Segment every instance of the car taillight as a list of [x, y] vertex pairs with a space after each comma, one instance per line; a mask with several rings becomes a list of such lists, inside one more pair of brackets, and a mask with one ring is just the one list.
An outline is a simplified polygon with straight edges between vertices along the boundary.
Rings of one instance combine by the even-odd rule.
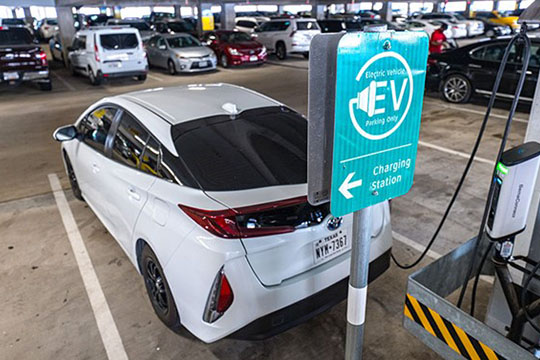
[[36, 58], [37, 58], [41, 61], [41, 65], [43, 66], [47, 66], [47, 60], [46, 53], [44, 51], [40, 51], [40, 52], [36, 54]]
[[[179, 204], [178, 206], [193, 220], [200, 226], [209, 232], [221, 238], [247, 238], [282, 234], [294, 232], [296, 227], [288, 223], [283, 225], [279, 224], [276, 213], [284, 212], [283, 209], [292, 207], [296, 205], [301, 205], [307, 203], [306, 196], [301, 197], [263, 204], [224, 210], [207, 210], [199, 209]], [[305, 216], [311, 216], [311, 212], [308, 212], [296, 217]]]
[[203, 321], [210, 323], [214, 322], [218, 319], [229, 309], [233, 302], [234, 298], [234, 294], [228, 280], [222, 267], [217, 274], [214, 280], [208, 297], [203, 316]]
[[96, 62], [100, 62], [100, 60], [97, 43], [94, 43], [95, 58]]
[[453, 29], [459, 29], [459, 26], [453, 26]]

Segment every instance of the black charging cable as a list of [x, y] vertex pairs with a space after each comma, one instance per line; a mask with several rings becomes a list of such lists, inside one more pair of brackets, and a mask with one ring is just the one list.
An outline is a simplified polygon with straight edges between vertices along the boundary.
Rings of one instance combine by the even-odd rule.
[[[508, 116], [508, 117], [493, 170], [489, 190], [481, 223], [476, 240], [470, 264], [461, 289], [457, 304], [457, 308], [461, 308], [468, 284], [473, 271], [475, 262], [484, 233], [489, 212], [491, 207], [492, 199], [495, 187], [494, 184], [497, 171], [497, 163], [500, 161], [506, 145], [507, 138], [510, 132], [512, 120], [518, 105], [521, 93], [525, 80], [529, 62], [531, 43], [529, 38], [526, 33], [527, 29], [527, 25], [523, 24], [520, 32], [511, 39], [507, 46], [497, 74], [497, 80], [503, 73], [508, 61], [509, 56], [513, 46], [519, 41], [523, 42], [522, 57], [522, 68], [515, 94]], [[482, 268], [488, 256], [487, 255], [491, 250], [492, 246], [490, 245], [483, 256], [476, 273], [471, 300], [470, 314], [474, 317], [474, 311], [475, 307], [478, 282]], [[491, 107], [496, 94], [498, 90], [498, 83], [494, 87], [489, 106], [486, 115], [491, 111]]]
[[[439, 234], [454, 204], [472, 165], [483, 136], [495, 100], [509, 55], [509, 50], [518, 37], [522, 36], [526, 32], [521, 32], [512, 38], [505, 52], [494, 83], [493, 91], [490, 97], [486, 113], [480, 127], [480, 129], [469, 158], [457, 186], [447, 207], [434, 233], [425, 249], [419, 257], [410, 264], [406, 265], [399, 262], [393, 254], [391, 255], [392, 259], [397, 266], [402, 269], [411, 269], [420, 263], [425, 257], [433, 245]], [[476, 247], [474, 252], [475, 256], [477, 251]], [[467, 280], [471, 275], [469, 272], [467, 278]], [[521, 75], [525, 74], [525, 70]], [[524, 24], [525, 29], [526, 31], [526, 25]]]
[[521, 294], [521, 305], [524, 311], [527, 320], [530, 326], [536, 331], [540, 334], [540, 327], [534, 323], [532, 316], [528, 313], [527, 302], [528, 288], [532, 279], [536, 274], [540, 268], [540, 262], [538, 262], [527, 277], [524, 282]]

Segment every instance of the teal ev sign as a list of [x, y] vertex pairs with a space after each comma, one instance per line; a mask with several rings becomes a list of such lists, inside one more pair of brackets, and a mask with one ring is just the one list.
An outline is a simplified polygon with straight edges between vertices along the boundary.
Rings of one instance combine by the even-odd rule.
[[334, 139], [331, 187], [331, 211], [334, 216], [341, 216], [407, 193], [412, 185], [416, 158], [425, 81], [429, 39], [424, 32], [362, 32], [345, 34], [338, 43], [335, 100]]

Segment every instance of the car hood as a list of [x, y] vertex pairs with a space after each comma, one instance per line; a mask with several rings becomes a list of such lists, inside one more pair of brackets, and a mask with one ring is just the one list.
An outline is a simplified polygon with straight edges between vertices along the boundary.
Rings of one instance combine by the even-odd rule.
[[201, 57], [210, 55], [214, 52], [209, 48], [204, 46], [200, 46], [196, 47], [189, 47], [178, 49], [172, 49], [172, 52], [179, 55], [183, 57]]
[[243, 41], [245, 42], [232, 43], [228, 43], [227, 45], [232, 48], [241, 49], [257, 49], [262, 47], [262, 44], [259, 43], [255, 41]]

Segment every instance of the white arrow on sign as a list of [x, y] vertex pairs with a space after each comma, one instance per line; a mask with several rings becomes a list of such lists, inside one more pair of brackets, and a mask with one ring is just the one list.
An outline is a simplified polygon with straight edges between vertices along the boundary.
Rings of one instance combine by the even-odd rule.
[[362, 179], [351, 181], [355, 174], [355, 172], [351, 172], [346, 178], [339, 188], [340, 193], [347, 199], [349, 199], [353, 198], [353, 196], [350, 192], [349, 190], [358, 187], [362, 185]]

